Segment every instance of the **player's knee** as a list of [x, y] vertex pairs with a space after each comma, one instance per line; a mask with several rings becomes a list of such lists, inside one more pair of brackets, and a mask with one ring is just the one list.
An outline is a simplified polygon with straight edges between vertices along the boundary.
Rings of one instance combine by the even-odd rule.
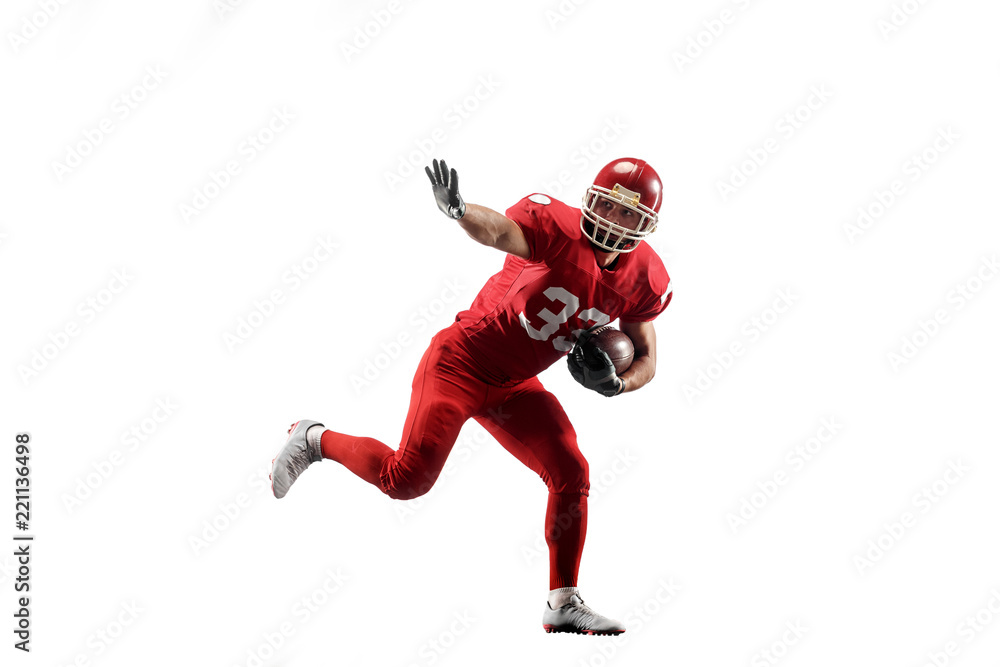
[[427, 490], [411, 487], [396, 487], [385, 490], [386, 494], [393, 499], [406, 501], [415, 499], [425, 494]]
[[436, 477], [427, 473], [423, 479], [410, 479], [406, 477], [394, 476], [383, 476], [381, 480], [382, 489], [389, 497], [398, 500], [412, 500], [424, 495], [433, 487]]
[[548, 479], [549, 491], [553, 493], [581, 493], [588, 496], [590, 487], [589, 478], [589, 463], [580, 451], [576, 450], [561, 462], [558, 470], [550, 472]]

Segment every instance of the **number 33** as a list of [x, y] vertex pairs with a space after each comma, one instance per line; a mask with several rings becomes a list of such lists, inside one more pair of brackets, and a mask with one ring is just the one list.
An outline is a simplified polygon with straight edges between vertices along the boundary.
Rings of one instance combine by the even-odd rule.
[[567, 352], [572, 350], [574, 338], [591, 326], [598, 326], [607, 324], [611, 321], [610, 317], [595, 308], [591, 308], [578, 312], [580, 304], [580, 299], [562, 287], [553, 286], [546, 289], [543, 294], [552, 302], [561, 302], [563, 306], [559, 313], [554, 313], [547, 308], [543, 308], [536, 316], [547, 324], [538, 329], [532, 326], [522, 310], [519, 314], [519, 321], [531, 338], [540, 341], [548, 341], [550, 337], [558, 331], [562, 325], [575, 315], [584, 326], [571, 332], [569, 337], [564, 335], [558, 336], [552, 341], [556, 351]]

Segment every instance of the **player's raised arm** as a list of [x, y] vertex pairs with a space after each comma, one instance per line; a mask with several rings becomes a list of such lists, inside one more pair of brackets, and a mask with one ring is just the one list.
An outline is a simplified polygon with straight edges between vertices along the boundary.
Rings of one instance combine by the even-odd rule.
[[526, 260], [530, 257], [530, 249], [523, 233], [516, 223], [500, 213], [489, 208], [473, 204], [466, 204], [459, 193], [457, 171], [453, 168], [449, 170], [445, 162], [434, 159], [433, 164], [433, 172], [430, 167], [425, 167], [425, 171], [431, 181], [436, 202], [441, 211], [458, 222], [468, 235], [481, 244], [498, 249]]

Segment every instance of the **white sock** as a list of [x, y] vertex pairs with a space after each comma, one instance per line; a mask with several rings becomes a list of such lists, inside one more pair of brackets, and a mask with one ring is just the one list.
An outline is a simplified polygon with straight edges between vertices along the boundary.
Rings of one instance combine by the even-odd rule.
[[317, 462], [322, 460], [321, 436], [326, 430], [321, 424], [316, 424], [310, 426], [306, 433], [306, 440], [311, 462]]
[[578, 587], [565, 587], [563, 588], [554, 589], [549, 592], [548, 600], [549, 606], [553, 609], [557, 609], [570, 602], [570, 597], [574, 594], [579, 594], [579, 590]]

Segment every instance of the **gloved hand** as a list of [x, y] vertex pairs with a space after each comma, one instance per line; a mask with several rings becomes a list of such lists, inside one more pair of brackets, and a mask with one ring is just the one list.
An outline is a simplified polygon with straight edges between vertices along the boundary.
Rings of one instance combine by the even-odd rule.
[[574, 379], [586, 388], [593, 390], [607, 397], [616, 396], [624, 391], [624, 381], [618, 377], [613, 363], [607, 353], [601, 350], [590, 348], [585, 353], [584, 345], [598, 327], [594, 327], [580, 335], [574, 347], [566, 358], [570, 372]]
[[431, 181], [436, 202], [440, 210], [453, 219], [460, 219], [466, 213], [466, 206], [458, 190], [458, 176], [454, 168], [449, 171], [445, 161], [433, 159], [434, 172], [429, 167], [425, 167], [425, 171]]

